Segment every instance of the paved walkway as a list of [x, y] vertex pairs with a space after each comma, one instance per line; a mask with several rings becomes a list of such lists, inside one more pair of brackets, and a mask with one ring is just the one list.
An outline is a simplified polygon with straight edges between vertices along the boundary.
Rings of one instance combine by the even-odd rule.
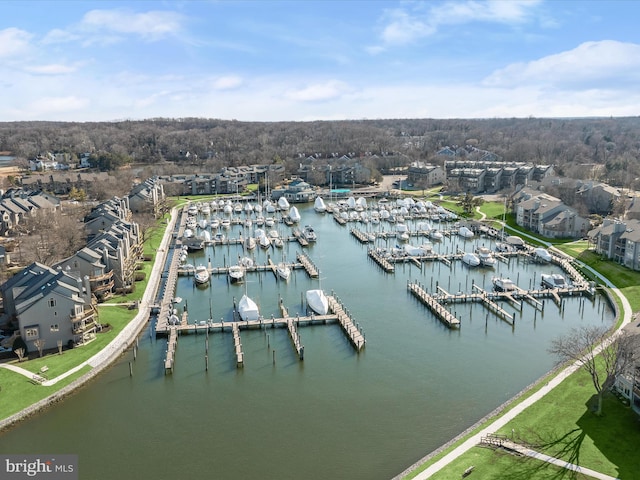
[[[576, 362], [563, 370], [539, 390], [515, 406], [501, 417], [465, 441], [442, 458], [414, 477], [415, 479], [422, 480], [429, 478], [452, 461], [478, 444], [483, 436], [494, 433], [504, 426], [528, 407], [543, 397], [570, 375], [580, 368], [580, 364]], [[632, 321], [632, 309], [627, 299], [609, 280], [581, 262], [577, 262], [584, 268], [589, 270], [606, 284], [621, 301], [623, 305], [623, 320], [615, 334], [610, 337], [609, 341], [613, 340], [623, 327]], [[582, 473], [604, 479], [610, 479], [614, 478], [595, 472], [537, 452], [531, 451], [535, 458], [569, 469], [581, 468]], [[604, 344], [596, 350], [596, 355], [603, 348]], [[592, 472], [598, 476], [592, 475], [587, 472]]]
[[515, 443], [507, 441], [502, 445], [506, 448], [517, 452], [521, 454], [532, 458], [559, 466], [559, 467], [574, 471], [600, 480], [617, 480], [617, 478], [571, 463], [547, 455], [533, 450]]

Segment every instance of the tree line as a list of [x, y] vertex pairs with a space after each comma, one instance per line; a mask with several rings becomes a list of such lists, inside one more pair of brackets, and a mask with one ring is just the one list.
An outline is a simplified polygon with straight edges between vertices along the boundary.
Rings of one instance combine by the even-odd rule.
[[640, 117], [616, 118], [547, 119], [543, 118], [509, 119], [396, 119], [295, 122], [245, 122], [198, 118], [160, 118], [137, 121], [99, 122], [0, 122], [0, 151], [11, 152], [23, 161], [45, 152], [67, 152], [74, 158], [84, 152], [92, 154], [93, 164], [103, 170], [113, 170], [129, 164], [144, 164], [181, 172], [216, 171], [225, 166], [284, 162], [290, 172], [294, 172], [301, 161], [310, 156], [318, 160], [336, 158], [343, 155], [354, 157], [376, 156], [376, 169], [381, 171], [398, 166], [399, 157], [405, 163], [417, 160], [443, 163], [435, 154], [442, 147], [471, 145], [494, 153], [507, 162], [526, 162], [555, 165], [557, 174], [573, 178], [598, 180], [620, 187], [635, 188], [640, 186]]

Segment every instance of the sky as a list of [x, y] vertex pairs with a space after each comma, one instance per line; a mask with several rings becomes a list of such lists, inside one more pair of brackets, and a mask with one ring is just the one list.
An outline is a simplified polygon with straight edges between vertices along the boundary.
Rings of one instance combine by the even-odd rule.
[[525, 0], [333, 1], [239, 1], [210, 0], [176, 1], [110, 1], [0, 0], [0, 121], [104, 121], [196, 117], [246, 121], [301, 121], [351, 119], [635, 116], [640, 114], [640, 1]]

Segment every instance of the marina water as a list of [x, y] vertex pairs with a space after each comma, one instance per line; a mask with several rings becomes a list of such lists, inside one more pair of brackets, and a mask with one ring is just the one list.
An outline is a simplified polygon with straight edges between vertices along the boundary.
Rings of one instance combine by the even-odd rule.
[[[263, 317], [278, 316], [280, 297], [291, 315], [306, 312], [303, 302], [305, 290], [319, 287], [338, 296], [365, 333], [367, 345], [357, 354], [337, 324], [299, 327], [306, 356], [299, 361], [285, 329], [243, 330], [244, 368], [236, 368], [232, 334], [218, 332], [209, 334], [208, 372], [205, 368], [205, 334], [180, 336], [174, 373], [165, 375], [163, 362], [167, 339], [154, 337], [148, 330], [142, 332], [135, 362], [131, 351], [99, 378], [63, 402], [0, 436], [0, 447], [4, 453], [79, 454], [80, 478], [102, 479], [157, 478], [389, 479], [465, 429], [554, 367], [554, 359], [546, 352], [552, 339], [579, 325], [612, 324], [613, 315], [604, 298], [566, 297], [560, 307], [547, 298], [543, 313], [525, 303], [521, 309], [507, 304], [500, 304], [516, 317], [514, 328], [479, 304], [469, 303], [449, 306], [462, 323], [460, 330], [449, 330], [407, 291], [407, 280], [419, 281], [434, 294], [436, 283], [449, 292], [471, 292], [473, 282], [490, 291], [492, 276], [508, 276], [523, 288], [538, 288], [541, 273], [560, 272], [557, 266], [536, 264], [514, 258], [493, 268], [469, 268], [461, 263], [426, 262], [420, 269], [411, 263], [397, 264], [395, 274], [386, 274], [366, 256], [366, 247], [349, 234], [349, 226], [339, 226], [331, 216], [316, 214], [310, 206], [301, 206], [302, 224], [313, 224], [319, 240], [304, 249], [321, 272], [320, 279], [310, 279], [304, 270], [294, 270], [288, 284], [277, 280], [271, 272], [248, 273], [245, 285], [230, 285], [225, 275], [214, 276], [209, 287], [194, 287], [193, 277], [179, 277], [177, 291], [189, 313], [189, 321], [232, 319], [233, 299], [239, 300], [245, 291], [258, 303]], [[242, 246], [206, 247], [189, 256], [190, 264], [235, 265]], [[470, 251], [480, 245], [493, 246], [488, 238], [463, 240], [455, 235], [434, 246], [436, 252]], [[293, 262], [301, 247], [292, 241], [284, 250], [254, 251], [255, 261]], [[250, 234], [244, 226], [233, 226], [227, 235]], [[396, 238], [378, 239], [376, 245], [394, 247]], [[290, 233], [290, 227], [278, 223], [281, 236]], [[133, 376], [129, 375], [129, 362], [133, 362]], [[428, 240], [411, 238], [413, 244]]]

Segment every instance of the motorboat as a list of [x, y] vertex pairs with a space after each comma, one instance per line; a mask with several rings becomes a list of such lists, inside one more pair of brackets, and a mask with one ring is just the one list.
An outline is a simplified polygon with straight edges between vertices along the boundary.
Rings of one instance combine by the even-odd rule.
[[268, 249], [271, 245], [271, 240], [267, 235], [263, 233], [258, 239], [258, 242], [261, 248], [266, 249]]
[[469, 252], [465, 252], [462, 258], [463, 263], [464, 263], [471, 267], [475, 267], [480, 265], [480, 258], [475, 253]]
[[319, 213], [323, 213], [326, 212], [326, 205], [324, 201], [321, 197], [317, 196], [314, 202], [314, 207], [315, 211]]
[[506, 243], [514, 247], [515, 249], [520, 250], [525, 248], [525, 243], [523, 239], [521, 237], [517, 236], [507, 236], [505, 239]]
[[188, 250], [202, 250], [204, 247], [205, 239], [201, 236], [192, 236], [183, 239], [183, 245], [187, 247]]
[[288, 281], [290, 277], [291, 273], [291, 269], [284, 261], [279, 263], [276, 266], [276, 272], [279, 278], [283, 279], [284, 281]]
[[238, 304], [238, 313], [241, 319], [245, 321], [259, 320], [259, 310], [257, 304], [245, 293], [240, 300]]
[[190, 216], [197, 216], [198, 211], [198, 207], [194, 204], [190, 204], [187, 210], [187, 214]]
[[308, 225], [306, 225], [303, 230], [303, 235], [305, 239], [309, 242], [314, 242], [317, 240], [317, 236], [312, 226]]
[[486, 247], [482, 246], [476, 249], [476, 253], [480, 260], [481, 266], [491, 267], [495, 266], [497, 262], [490, 249]]
[[240, 283], [243, 281], [245, 270], [243, 269], [245, 268], [240, 265], [234, 265], [229, 267], [228, 273], [231, 283]]
[[464, 226], [460, 226], [458, 231], [458, 235], [466, 239], [474, 238], [474, 234], [468, 227]]
[[292, 222], [297, 223], [299, 223], [301, 219], [301, 216], [297, 208], [298, 207], [292, 206], [289, 211], [289, 218]]
[[306, 291], [306, 299], [308, 307], [316, 313], [320, 315], [327, 315], [329, 308], [328, 301], [327, 297], [321, 289], [312, 289]]
[[271, 244], [277, 248], [283, 248], [284, 246], [284, 242], [280, 236], [277, 230], [273, 229], [268, 232], [268, 235], [271, 242]]
[[495, 248], [497, 252], [502, 252], [507, 253], [515, 251], [515, 247], [512, 245], [508, 243], [504, 242], [496, 242], [496, 244]]
[[239, 260], [238, 264], [246, 269], [248, 268], [252, 268], [254, 266], [254, 262], [252, 258], [248, 257], [241, 257]]
[[208, 283], [210, 279], [210, 275], [208, 270], [206, 266], [202, 265], [198, 265], [195, 270], [194, 277], [195, 283], [199, 285], [203, 285]]
[[557, 288], [561, 289], [570, 287], [565, 278], [565, 277], [560, 274], [541, 274], [541, 285], [547, 288]]
[[517, 290], [517, 286], [511, 279], [503, 277], [493, 277], [492, 281], [494, 288], [494, 290], [502, 292], [508, 292]]
[[544, 262], [550, 262], [552, 259], [552, 255], [545, 248], [539, 247], [534, 249], [534, 255], [536, 259], [536, 260]]

